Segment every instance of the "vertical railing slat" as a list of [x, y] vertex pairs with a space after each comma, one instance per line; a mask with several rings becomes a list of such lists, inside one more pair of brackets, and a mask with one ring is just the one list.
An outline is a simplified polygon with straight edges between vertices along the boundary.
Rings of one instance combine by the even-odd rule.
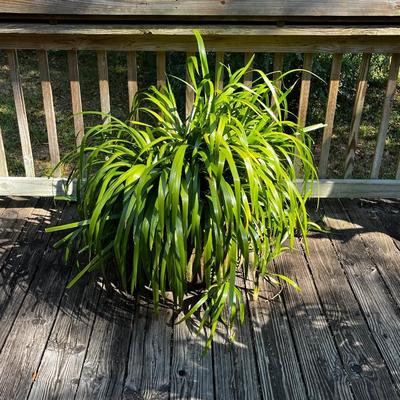
[[[185, 96], [186, 97], [185, 102], [185, 117], [187, 118], [190, 114], [192, 110], [194, 101], [194, 93], [193, 89], [186, 85], [186, 89]], [[189, 84], [191, 81], [191, 79], [188, 72], [187, 67], [186, 70], [186, 80]], [[194, 53], [189, 51], [186, 55], [187, 60], [194, 55]]]
[[379, 175], [385, 143], [387, 133], [389, 124], [390, 114], [392, 109], [394, 96], [395, 94], [400, 62], [400, 54], [393, 54], [391, 60], [387, 86], [386, 91], [385, 100], [384, 98], [383, 108], [380, 126], [377, 138], [377, 142], [371, 172], [371, 179], [377, 179]]
[[[110, 114], [111, 111], [109, 85], [108, 72], [107, 51], [103, 50], [98, 50], [97, 52], [98, 70], [98, 74], [100, 94], [100, 100], [101, 112], [105, 114]], [[103, 121], [105, 124], [110, 122], [110, 117], [103, 117]]]
[[35, 176], [33, 156], [32, 151], [26, 109], [22, 87], [19, 72], [17, 52], [14, 48], [7, 51], [9, 67], [13, 92], [18, 124], [21, 143], [24, 166], [26, 176], [31, 177]]
[[127, 51], [127, 68], [128, 88], [128, 92], [129, 112], [132, 112], [133, 102], [134, 98], [138, 90], [137, 73], [137, 59], [135, 51]]
[[[274, 76], [274, 80], [278, 78], [281, 74], [283, 70], [284, 53], [276, 53], [274, 54], [273, 67], [273, 71], [275, 72], [273, 76]], [[280, 89], [281, 89], [282, 82], [283, 81], [279, 80], [276, 82], [276, 86]]]
[[68, 65], [72, 107], [74, 126], [76, 144], [78, 147], [81, 143], [84, 132], [84, 122], [82, 112], [82, 105], [80, 84], [79, 75], [78, 59], [78, 55], [76, 50], [69, 50], [67, 54], [68, 54]]
[[[251, 88], [252, 85], [253, 75], [252, 71], [248, 71], [244, 76], [244, 85], [250, 88]], [[244, 62], [246, 66], [250, 61], [253, 55], [252, 53], [246, 52], [244, 56]]]
[[160, 88], [164, 87], [166, 84], [166, 52], [164, 51], [160, 51], [158, 52], [157, 53], [157, 62], [156, 60], [157, 68], [157, 87]]
[[2, 134], [1, 127], [0, 129], [0, 176], [8, 176], [8, 172], [6, 156], [5, 151]]
[[[306, 71], [312, 71], [313, 53], [305, 53], [303, 63], [303, 71], [302, 73], [301, 84], [299, 102], [298, 119], [298, 123], [301, 127], [305, 127], [307, 118], [307, 114], [309, 101], [309, 97], [311, 84], [311, 73]], [[296, 156], [294, 163], [295, 165], [296, 175], [300, 175], [300, 161]]]
[[[215, 79], [217, 76], [217, 72], [220, 65], [224, 63], [224, 52], [216, 52], [215, 55]], [[222, 89], [224, 85], [224, 70], [222, 67], [221, 74], [219, 84], [218, 83], [218, 88], [215, 89]]]
[[367, 79], [371, 55], [370, 53], [363, 53], [358, 79], [356, 96], [355, 100], [350, 128], [350, 134], [346, 152], [345, 167], [344, 178], [351, 178], [354, 167], [355, 152], [358, 144], [358, 137], [364, 103], [367, 87]]
[[[54, 167], [60, 162], [60, 157], [57, 133], [56, 120], [54, 108], [53, 96], [50, 78], [48, 59], [48, 54], [46, 50], [38, 50], [38, 54], [39, 70], [42, 90], [44, 110], [48, 137], [50, 158], [52, 166]], [[52, 173], [56, 176], [60, 176], [60, 169], [58, 169]]]
[[311, 84], [311, 75], [308, 71], [312, 71], [313, 56], [312, 52], [304, 54], [303, 69], [306, 70], [302, 72], [301, 85], [300, 92], [299, 105], [298, 118], [298, 122], [300, 126], [305, 127], [307, 118], [307, 114], [309, 101], [309, 97]]
[[343, 54], [338, 53], [333, 56], [330, 79], [328, 99], [325, 122], [326, 125], [324, 129], [323, 134], [319, 167], [319, 178], [325, 178], [327, 174], [329, 154], [333, 130], [333, 126], [336, 109], [338, 91], [339, 87], [340, 79], [341, 66]]

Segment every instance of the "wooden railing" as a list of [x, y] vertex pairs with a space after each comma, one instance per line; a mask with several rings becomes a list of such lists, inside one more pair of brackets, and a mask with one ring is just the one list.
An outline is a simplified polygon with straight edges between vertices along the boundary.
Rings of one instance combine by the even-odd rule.
[[[326, 110], [326, 117], [318, 168], [320, 181], [318, 194], [322, 197], [400, 197], [400, 162], [396, 167], [396, 179], [379, 179], [385, 143], [400, 64], [400, 28], [384, 26], [290, 26], [286, 27], [266, 26], [240, 26], [234, 27], [217, 25], [198, 28], [205, 38], [208, 50], [215, 52], [217, 63], [223, 61], [225, 52], [243, 52], [247, 61], [254, 52], [274, 52], [274, 71], [282, 70], [283, 54], [291, 52], [304, 53], [304, 70], [312, 70], [313, 54], [323, 52], [332, 53], [333, 57]], [[126, 51], [127, 63], [127, 87], [130, 106], [138, 89], [136, 51], [152, 51], [157, 53], [156, 79], [159, 86], [165, 83], [166, 69], [166, 51], [183, 51], [189, 55], [196, 51], [196, 44], [192, 32], [193, 27], [179, 26], [116, 26], [21, 24], [0, 24], [0, 49], [6, 50], [12, 86], [26, 177], [8, 176], [6, 157], [0, 130], [0, 195], [40, 195], [49, 196], [62, 193], [64, 179], [57, 170], [54, 178], [35, 177], [34, 163], [24, 96], [18, 64], [18, 49], [37, 49], [51, 165], [57, 165], [60, 157], [47, 50], [64, 50], [68, 52], [68, 66], [76, 145], [80, 143], [84, 129], [78, 59], [78, 51], [83, 50], [97, 50], [98, 75], [101, 111], [107, 113], [111, 111], [107, 58], [107, 50]], [[372, 53], [387, 53], [392, 55], [385, 98], [382, 108], [382, 116], [376, 142], [376, 147], [368, 179], [352, 179], [361, 118], [367, 86], [367, 75]], [[329, 179], [328, 168], [343, 54], [350, 53], [363, 53], [359, 74], [346, 154], [343, 179]], [[306, 122], [311, 81], [309, 72], [302, 72], [298, 119], [303, 126]], [[186, 110], [190, 109], [193, 99], [193, 93], [186, 89]], [[248, 83], [251, 78], [248, 74], [244, 79]]]

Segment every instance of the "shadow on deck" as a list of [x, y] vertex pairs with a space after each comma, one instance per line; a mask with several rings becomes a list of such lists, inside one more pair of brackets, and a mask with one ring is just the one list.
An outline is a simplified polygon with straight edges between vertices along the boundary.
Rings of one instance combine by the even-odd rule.
[[[73, 270], [63, 264], [61, 251], [52, 250], [51, 244], [58, 238], [44, 233], [45, 226], [73, 218], [72, 207], [55, 206], [50, 199], [15, 199], [1, 198], [0, 203], [0, 399], [222, 399], [398, 399], [400, 389], [400, 202], [391, 201], [324, 200], [314, 218], [323, 218], [330, 233], [311, 235], [307, 254], [302, 243], [297, 243], [295, 251], [281, 256], [272, 268], [293, 278], [303, 288], [300, 294], [286, 287], [282, 296], [272, 302], [267, 300], [272, 294], [269, 287], [263, 285], [258, 302], [252, 301], [247, 289], [248, 317], [245, 324], [238, 327], [235, 345], [227, 345], [222, 331], [217, 337], [210, 352], [203, 355], [204, 338], [193, 334], [186, 324], [173, 325], [171, 311], [163, 308], [157, 317], [146, 307], [103, 292], [95, 282], [86, 281], [69, 290], [65, 286]], [[252, 283], [247, 281], [242, 283], [248, 290]], [[315, 210], [315, 204], [310, 204], [310, 210]]]

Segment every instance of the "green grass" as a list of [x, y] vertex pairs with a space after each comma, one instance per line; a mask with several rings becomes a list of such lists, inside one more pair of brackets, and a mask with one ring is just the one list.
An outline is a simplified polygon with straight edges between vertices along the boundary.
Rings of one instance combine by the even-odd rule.
[[[354, 172], [355, 177], [368, 177], [374, 151], [375, 139], [379, 126], [388, 70], [389, 58], [383, 55], [373, 55], [369, 76], [369, 85], [364, 109]], [[36, 170], [37, 175], [46, 175], [50, 170], [48, 146], [36, 52], [23, 50], [18, 52]], [[330, 177], [342, 177], [344, 170], [344, 158], [349, 130], [357, 76], [361, 57], [357, 55], [345, 54], [343, 63], [340, 89], [332, 143], [332, 155], [329, 166]], [[61, 154], [68, 152], [74, 145], [74, 138], [68, 77], [66, 51], [51, 51], [49, 55], [49, 60]], [[10, 174], [22, 176], [24, 172], [16, 118], [5, 52], [0, 50], [0, 126], [3, 132]], [[126, 79], [126, 60], [124, 52], [108, 52], [112, 113], [123, 120], [128, 115], [128, 99]], [[79, 61], [83, 106], [84, 110], [99, 110], [100, 106], [95, 52], [83, 51], [79, 53]], [[393, 178], [397, 164], [400, 145], [400, 89], [396, 94], [383, 160], [382, 177]], [[328, 86], [314, 78], [312, 82], [308, 123], [324, 120]], [[155, 82], [155, 54], [140, 52], [138, 58], [139, 87], [144, 88]], [[184, 53], [168, 53], [167, 62], [169, 73], [184, 77], [185, 57]], [[314, 61], [313, 71], [325, 80], [329, 80], [331, 56], [324, 54], [319, 54]], [[272, 71], [273, 58], [271, 54], [256, 54], [255, 66], [266, 71]], [[289, 54], [285, 56], [284, 70], [302, 67], [302, 56], [298, 54]], [[235, 69], [243, 65], [243, 54], [227, 54], [224, 62]], [[180, 84], [173, 82], [177, 95], [178, 108], [182, 109], [184, 104], [184, 87]], [[297, 108], [299, 89], [299, 84], [293, 92], [290, 101], [290, 108], [295, 112]], [[316, 163], [318, 161], [322, 132], [314, 135]], [[86, 116], [85, 121], [86, 125], [97, 123], [98, 119]], [[288, 88], [298, 76], [293, 76], [284, 81]], [[213, 60], [211, 56], [211, 70], [213, 70]]]

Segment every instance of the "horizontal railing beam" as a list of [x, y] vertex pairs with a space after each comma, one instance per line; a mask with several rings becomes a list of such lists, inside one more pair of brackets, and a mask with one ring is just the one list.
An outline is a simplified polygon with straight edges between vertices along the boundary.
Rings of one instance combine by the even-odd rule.
[[[313, 193], [312, 197], [329, 198], [400, 198], [400, 180], [376, 179], [323, 179], [313, 185]], [[38, 196], [49, 197], [66, 195], [74, 195], [76, 188], [75, 182], [72, 182], [66, 191], [66, 178], [26, 177], [0, 177], [0, 196]], [[302, 184], [300, 180], [297, 183], [300, 188]]]
[[30, 49], [63, 50], [79, 49], [83, 50], [182, 51], [189, 52], [196, 51], [197, 47], [192, 30], [198, 28], [206, 39], [208, 51], [241, 52], [304, 52], [308, 53], [319, 52], [339, 53], [350, 52], [363, 52], [400, 53], [400, 27], [372, 26], [357, 27], [307, 26], [288, 26], [284, 27], [264, 26], [244, 26], [232, 27], [232, 25], [186, 26], [153, 26], [140, 25], [122, 26], [22, 24], [0, 24], [0, 48], [7, 49]]

